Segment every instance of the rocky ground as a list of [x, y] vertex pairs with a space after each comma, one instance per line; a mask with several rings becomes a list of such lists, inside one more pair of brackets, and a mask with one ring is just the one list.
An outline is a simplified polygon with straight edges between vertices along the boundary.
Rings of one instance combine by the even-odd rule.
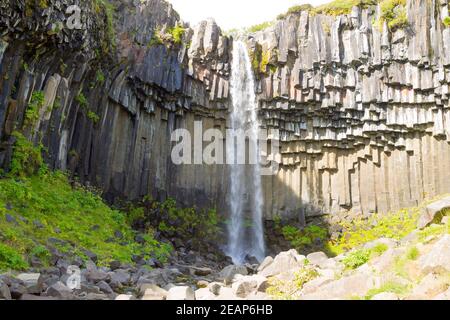
[[[237, 300], [241, 299], [254, 300], [285, 299], [299, 300], [322, 299], [370, 299], [374, 300], [433, 299], [450, 300], [450, 249], [449, 218], [445, 215], [439, 224], [433, 224], [426, 229], [425, 238], [416, 231], [399, 241], [385, 238], [366, 243], [363, 247], [332, 258], [320, 251], [304, 256], [293, 250], [280, 253], [273, 258], [269, 256], [260, 264], [238, 266], [231, 264], [222, 268], [226, 261], [219, 263], [207, 259], [194, 252], [182, 252], [166, 266], [156, 266], [152, 269], [147, 265], [138, 267], [113, 262], [110, 267], [100, 267], [91, 261], [76, 264], [81, 267], [81, 284], [79, 289], [71, 290], [68, 270], [73, 263], [60, 258], [53, 267], [29, 273], [11, 273], [0, 275], [0, 299], [20, 299], [24, 300], [47, 299], [118, 300]], [[443, 232], [433, 232], [433, 230], [443, 230]]]

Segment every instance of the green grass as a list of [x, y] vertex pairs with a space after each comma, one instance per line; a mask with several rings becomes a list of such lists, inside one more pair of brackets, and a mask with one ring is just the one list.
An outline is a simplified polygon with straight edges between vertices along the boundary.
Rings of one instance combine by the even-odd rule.
[[[131, 264], [133, 255], [141, 255], [145, 257], [155, 256], [165, 262], [172, 248], [168, 245], [160, 243], [153, 238], [151, 234], [145, 235], [146, 242], [142, 245], [134, 242], [135, 233], [127, 223], [125, 214], [107, 206], [99, 196], [81, 187], [72, 187], [66, 175], [60, 172], [51, 172], [26, 178], [7, 177], [0, 180], [0, 270], [14, 269], [21, 270], [27, 267], [27, 258], [33, 255], [45, 261], [49, 259], [48, 246], [48, 238], [56, 238], [62, 240], [65, 245], [54, 245], [61, 251], [84, 257], [83, 248], [98, 254], [99, 265], [106, 265], [113, 260], [117, 260]], [[121, 240], [114, 240], [114, 231], [119, 231], [124, 235]], [[6, 221], [6, 214], [12, 216], [16, 222], [11, 223]], [[38, 221], [43, 227], [37, 228], [34, 221]]]
[[406, 258], [409, 260], [417, 260], [420, 254], [420, 253], [417, 247], [414, 246], [409, 249], [406, 254]]
[[[171, 245], [155, 240], [154, 233], [159, 224], [159, 231], [167, 238], [175, 236], [200, 248], [210, 242], [216, 243], [220, 235], [219, 219], [216, 210], [198, 210], [194, 208], [180, 208], [172, 198], [162, 203], [151, 201], [150, 197], [145, 197], [142, 203], [145, 207], [131, 208], [125, 212], [111, 208], [103, 201], [97, 190], [81, 186], [78, 182], [69, 180], [67, 175], [58, 171], [53, 172], [44, 164], [42, 154], [45, 150], [41, 145], [35, 147], [21, 132], [14, 132], [15, 141], [9, 173], [0, 172], [0, 271], [11, 269], [18, 270], [26, 269], [31, 257], [39, 258], [45, 266], [51, 258], [50, 249], [57, 249], [71, 256], [76, 256], [86, 259], [86, 249], [97, 255], [99, 265], [106, 265], [115, 260], [131, 264], [134, 256], [140, 256], [146, 259], [153, 257], [164, 263], [173, 249]], [[133, 230], [132, 225], [136, 222], [144, 222], [145, 228], [138, 231]], [[80, 104], [87, 104], [86, 99], [81, 94], [76, 98]], [[136, 243], [135, 238], [139, 234], [144, 240]]]
[[252, 33], [256, 33], [256, 32], [264, 30], [272, 26], [275, 23], [272, 21], [268, 21], [266, 22], [265, 22], [258, 24], [252, 26], [247, 29], [247, 32]]
[[416, 207], [412, 208], [399, 210], [399, 212], [382, 215], [374, 214], [368, 219], [356, 219], [350, 223], [343, 223], [342, 225], [345, 231], [340, 238], [335, 241], [329, 241], [327, 248], [330, 253], [337, 255], [361, 246], [366, 243], [382, 238], [389, 238], [399, 240], [403, 238], [416, 229], [417, 221], [420, 209]]
[[353, 252], [350, 252], [342, 261], [342, 262], [346, 268], [347, 269], [355, 269], [363, 265], [369, 261], [370, 259], [371, 254], [370, 250], [361, 249]]
[[399, 295], [399, 296], [404, 295], [409, 292], [409, 287], [406, 285], [399, 284], [394, 282], [388, 282], [378, 288], [372, 289], [368, 291], [365, 297], [366, 300], [371, 300], [375, 295], [386, 292], [393, 293]]
[[307, 247], [313, 245], [314, 241], [318, 239], [322, 241], [326, 239], [328, 235], [328, 233], [326, 229], [319, 226], [314, 225], [308, 226], [303, 229], [299, 229], [293, 226], [287, 225], [282, 228], [282, 233], [285, 239], [290, 242], [293, 247], [294, 248], [301, 252]]

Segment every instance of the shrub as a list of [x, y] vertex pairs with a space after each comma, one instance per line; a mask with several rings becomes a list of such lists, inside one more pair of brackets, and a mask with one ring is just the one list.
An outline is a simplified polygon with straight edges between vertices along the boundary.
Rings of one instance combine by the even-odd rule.
[[342, 262], [347, 269], [355, 269], [363, 265], [369, 261], [371, 254], [370, 250], [361, 249], [361, 250], [354, 251], [349, 253], [342, 261]]
[[319, 275], [318, 271], [312, 267], [306, 266], [294, 274], [295, 277], [294, 282], [297, 287], [297, 288], [301, 289], [302, 288], [304, 284], [318, 277]]
[[4, 244], [0, 243], [0, 271], [3, 270], [3, 271], [8, 270], [23, 270], [27, 268], [28, 268], [28, 264], [24, 261], [20, 253], [18, 252], [13, 248]]
[[176, 26], [171, 28], [168, 30], [168, 34], [170, 34], [172, 42], [178, 45], [182, 43], [182, 39], [185, 32], [185, 29], [180, 25], [176, 25]]
[[13, 153], [10, 166], [10, 176], [18, 177], [22, 178], [30, 176], [38, 173], [42, 173], [46, 171], [46, 167], [43, 162], [42, 153], [43, 148], [41, 144], [37, 147], [36, 147], [18, 131], [16, 131], [11, 134], [16, 140], [13, 149]]
[[96, 113], [92, 111], [88, 111], [87, 115], [88, 119], [89, 119], [95, 124], [99, 122], [100, 118]]
[[32, 94], [30, 101], [25, 112], [25, 118], [24, 123], [26, 126], [33, 125], [39, 118], [39, 113], [41, 109], [44, 105], [44, 92], [40, 91], [34, 91]]
[[158, 229], [166, 236], [169, 238], [175, 236], [186, 241], [191, 241], [196, 247], [201, 247], [208, 242], [216, 242], [220, 233], [219, 222], [219, 218], [216, 210], [212, 209], [208, 210], [204, 209], [188, 208], [179, 208], [174, 199], [170, 198], [162, 203], [155, 203], [156, 208], [155, 212], [157, 213], [159, 221]]
[[322, 241], [327, 238], [328, 234], [327, 230], [321, 227], [313, 225], [308, 226], [301, 230], [295, 227], [289, 225], [282, 228], [282, 232], [285, 239], [290, 242], [293, 247], [301, 252], [306, 246], [309, 246], [313, 244], [316, 239]]
[[271, 21], [267, 21], [269, 22], [264, 22], [260, 24], [254, 25], [248, 28], [247, 31], [250, 33], [256, 33], [256, 32], [264, 30], [270, 27], [275, 23]]
[[388, 250], [388, 246], [385, 244], [382, 243], [378, 244], [370, 250], [371, 252], [371, 256], [379, 256], [381, 255]]
[[406, 0], [383, 0], [380, 4], [380, 12], [381, 10], [379, 21], [379, 26], [381, 29], [385, 21], [386, 21], [390, 30], [395, 30], [399, 28], [403, 28], [407, 26], [408, 22], [406, 12]]
[[79, 93], [75, 98], [76, 102], [80, 105], [81, 108], [86, 109], [88, 106], [88, 102], [86, 97], [85, 97], [83, 93]]
[[444, 18], [443, 21], [442, 21], [445, 27], [450, 28], [450, 16], [448, 16]]
[[419, 255], [419, 251], [417, 247], [412, 247], [407, 251], [406, 256], [408, 260], [417, 260], [417, 259]]

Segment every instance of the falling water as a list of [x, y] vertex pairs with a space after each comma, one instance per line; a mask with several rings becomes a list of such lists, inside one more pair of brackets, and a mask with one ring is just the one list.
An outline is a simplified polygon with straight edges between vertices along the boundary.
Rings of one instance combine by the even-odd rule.
[[259, 127], [255, 91], [255, 84], [249, 56], [245, 44], [241, 42], [234, 42], [231, 82], [232, 112], [230, 117], [232, 130], [236, 132], [240, 130], [248, 130], [249, 136], [249, 162], [253, 165], [232, 164], [230, 170], [230, 188], [229, 201], [231, 212], [231, 220], [228, 227], [229, 238], [228, 253], [235, 263], [242, 263], [247, 255], [252, 256], [261, 261], [265, 256], [265, 249], [262, 211], [263, 207], [263, 200], [259, 159], [259, 150], [257, 140]]

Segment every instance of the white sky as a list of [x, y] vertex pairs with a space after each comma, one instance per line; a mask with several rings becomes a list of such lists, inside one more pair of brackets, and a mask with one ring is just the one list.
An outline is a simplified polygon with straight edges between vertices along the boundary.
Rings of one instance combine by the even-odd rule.
[[167, 0], [174, 5], [175, 10], [180, 14], [183, 21], [188, 22], [194, 25], [200, 21], [210, 17], [214, 18], [220, 27], [224, 30], [228, 30], [234, 28], [239, 28], [251, 26], [262, 22], [274, 20], [278, 14], [286, 12], [288, 8], [298, 4], [309, 3], [315, 6], [326, 3], [331, 2], [331, 0], [242, 0]]

